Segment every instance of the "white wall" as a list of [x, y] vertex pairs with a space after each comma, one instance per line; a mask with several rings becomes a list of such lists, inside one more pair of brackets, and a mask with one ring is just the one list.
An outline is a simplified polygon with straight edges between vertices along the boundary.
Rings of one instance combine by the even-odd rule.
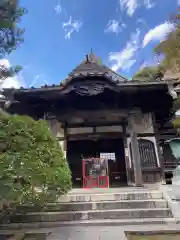
[[106, 132], [104, 133], [111, 132], [118, 132], [116, 133], [120, 132], [119, 133], [123, 131], [123, 130], [122, 126], [98, 126], [100, 127], [96, 127], [96, 131], [97, 133], [101, 133]]
[[55, 137], [60, 138], [62, 138], [62, 140], [58, 141], [61, 147], [64, 154], [64, 157], [66, 157], [66, 140], [64, 140], [64, 130], [61, 123], [56, 120], [48, 120], [48, 123]]
[[76, 128], [67, 128], [67, 134], [73, 135], [74, 134], [78, 134], [89, 133], [93, 133], [93, 127], [78, 127]]
[[65, 159], [66, 157], [66, 148], [65, 143], [66, 145], [65, 140], [61, 140], [59, 141], [58, 141], [60, 145], [63, 152]]

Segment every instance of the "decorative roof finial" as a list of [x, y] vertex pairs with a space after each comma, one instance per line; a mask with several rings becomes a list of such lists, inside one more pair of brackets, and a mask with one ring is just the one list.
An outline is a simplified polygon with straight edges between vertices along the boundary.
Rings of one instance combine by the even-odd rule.
[[89, 53], [89, 54], [86, 55], [86, 60], [84, 61], [94, 63], [101, 65], [102, 63], [101, 64], [101, 59], [94, 54], [92, 49], [92, 47]]
[[89, 62], [89, 56], [90, 55], [86, 54], [86, 62]]

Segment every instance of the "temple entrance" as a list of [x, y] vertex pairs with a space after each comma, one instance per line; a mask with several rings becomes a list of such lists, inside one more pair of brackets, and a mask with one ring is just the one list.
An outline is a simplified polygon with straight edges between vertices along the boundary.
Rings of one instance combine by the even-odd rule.
[[[87, 140], [76, 140], [67, 142], [67, 157], [72, 174], [73, 187], [84, 187], [83, 177], [88, 174], [83, 172], [83, 164], [83, 160], [94, 159], [103, 159], [106, 161], [107, 165], [104, 170], [108, 173], [103, 175], [108, 177], [108, 186], [113, 187], [117, 187], [127, 185], [126, 167], [125, 162], [125, 156], [123, 140], [122, 138], [117, 138], [113, 139], [107, 138], [109, 139]], [[107, 186], [107, 180], [103, 180], [106, 182], [104, 186], [108, 187]], [[91, 187], [98, 187], [97, 183], [96, 186]], [[104, 162], [104, 166], [106, 165]]]

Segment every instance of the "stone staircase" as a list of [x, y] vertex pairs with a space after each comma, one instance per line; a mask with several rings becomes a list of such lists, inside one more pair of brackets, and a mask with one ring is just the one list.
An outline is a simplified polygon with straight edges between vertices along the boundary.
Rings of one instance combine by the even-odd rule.
[[93, 193], [89, 192], [71, 193], [60, 198], [58, 203], [45, 205], [47, 206], [41, 209], [30, 206], [22, 206], [18, 209], [18, 213], [10, 218], [10, 223], [1, 225], [0, 229], [19, 228], [27, 228], [52, 227], [63, 226], [94, 225], [126, 225], [149, 224], [160, 224], [174, 222], [172, 215], [167, 203], [163, 198], [163, 194], [157, 190], [126, 191], [126, 192], [121, 191], [117, 192], [114, 189], [114, 192]]

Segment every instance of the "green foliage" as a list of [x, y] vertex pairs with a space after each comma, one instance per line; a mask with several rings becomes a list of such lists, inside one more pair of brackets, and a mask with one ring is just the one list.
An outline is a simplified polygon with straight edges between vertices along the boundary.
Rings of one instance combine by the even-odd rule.
[[25, 9], [19, 7], [19, 1], [17, 0], [2, 0], [0, 4], [0, 58], [4, 57], [5, 54], [12, 52], [23, 40], [22, 36], [24, 31], [25, 30], [18, 27], [18, 23], [25, 12]]
[[8, 202], [17, 204], [28, 203], [44, 204], [47, 202], [52, 202], [56, 200], [58, 196], [67, 192], [71, 187], [71, 174], [66, 160], [64, 159], [62, 150], [58, 142], [54, 138], [46, 122], [42, 120], [36, 121], [29, 117], [23, 116], [5, 114], [1, 114], [0, 117], [0, 194], [1, 200], [5, 199]]
[[0, 65], [0, 80], [3, 80], [9, 77], [13, 77], [15, 75], [20, 71], [21, 71], [22, 67], [21, 66], [17, 66], [8, 68], [3, 65]]
[[[18, 27], [18, 23], [25, 12], [25, 9], [19, 7], [19, 1], [17, 0], [1, 0], [0, 3], [0, 59], [4, 58], [6, 54], [8, 54], [15, 50], [23, 40], [23, 37], [24, 29]], [[0, 79], [3, 80], [7, 77], [11, 77], [13, 75], [17, 73], [17, 68], [19, 67], [11, 68], [6, 68], [5, 70], [5, 66], [0, 66]]]
[[178, 117], [176, 118], [172, 121], [174, 128], [178, 129], [179, 127], [180, 129], [180, 118]]
[[158, 54], [162, 54], [164, 57], [164, 61], [163, 59], [162, 63], [166, 69], [170, 69], [173, 72], [180, 72], [180, 29], [178, 26], [175, 31], [169, 34], [167, 40], [166, 40], [162, 42], [155, 48], [155, 52]]
[[175, 128], [178, 135], [180, 135], [180, 117], [176, 117], [176, 118], [172, 120], [172, 123], [174, 127]]
[[174, 111], [176, 111], [180, 109], [180, 98], [178, 96], [178, 98], [174, 100], [173, 107]]
[[167, 39], [156, 46], [155, 50], [154, 48], [155, 53], [160, 55], [164, 56], [164, 58], [162, 62], [162, 65], [168, 70], [170, 70], [175, 73], [179, 73], [180, 71], [180, 10], [179, 8], [176, 14], [175, 14], [171, 20], [171, 21], [174, 25], [175, 28], [174, 31], [173, 31], [167, 35]]
[[155, 47], [154, 52], [157, 55], [161, 56], [163, 59], [159, 65], [154, 67], [149, 66], [144, 68], [136, 73], [133, 79], [138, 80], [143, 80], [143, 78], [145, 78], [151, 80], [155, 80], [154, 79], [160, 72], [162, 76], [163, 76], [166, 71], [169, 71], [173, 73], [180, 73], [180, 9], [178, 9], [176, 13], [171, 18], [171, 23], [174, 24], [174, 30], [168, 34], [166, 40], [165, 40], [160, 43]]
[[152, 66], [154, 67], [148, 66], [150, 67], [145, 67], [136, 73], [133, 78], [135, 80], [146, 80], [146, 79], [150, 80], [154, 80], [160, 75], [158, 74], [162, 74], [163, 76], [164, 72], [164, 68], [161, 66]]

